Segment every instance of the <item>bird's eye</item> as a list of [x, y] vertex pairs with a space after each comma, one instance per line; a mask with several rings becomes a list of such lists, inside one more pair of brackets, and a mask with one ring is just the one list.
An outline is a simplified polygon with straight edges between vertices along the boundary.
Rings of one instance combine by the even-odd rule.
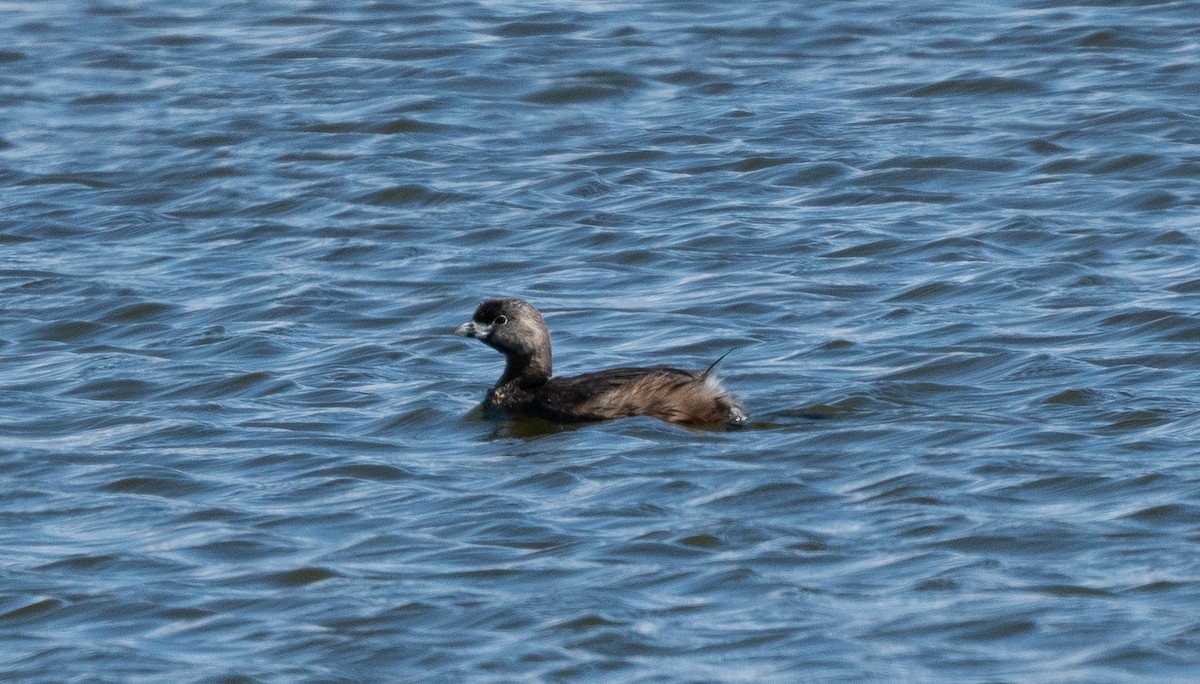
[[503, 315], [499, 315], [494, 319], [493, 325], [497, 325], [497, 326], [505, 324], [507, 322], [507, 318]]

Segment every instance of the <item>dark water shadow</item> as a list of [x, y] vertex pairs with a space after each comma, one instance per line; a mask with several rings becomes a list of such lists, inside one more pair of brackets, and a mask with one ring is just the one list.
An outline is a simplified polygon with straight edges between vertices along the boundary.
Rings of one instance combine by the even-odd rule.
[[[486, 441], [513, 438], [528, 441], [565, 432], [597, 427], [603, 425], [631, 420], [638, 417], [623, 418], [606, 421], [567, 423], [560, 423], [538, 418], [514, 418], [502, 412], [490, 410], [480, 403], [462, 417], [465, 422], [486, 422], [495, 424]], [[652, 421], [669, 427], [694, 433], [734, 433], [756, 429], [770, 429], [781, 427], [772, 423], [754, 422], [741, 425], [681, 425], [664, 421]]]

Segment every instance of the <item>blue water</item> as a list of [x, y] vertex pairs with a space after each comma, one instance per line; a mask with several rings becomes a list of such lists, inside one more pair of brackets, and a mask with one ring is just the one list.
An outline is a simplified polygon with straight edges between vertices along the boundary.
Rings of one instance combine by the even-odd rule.
[[[0, 680], [25, 682], [566, 681], [679, 682], [1193, 682], [1200, 676], [1200, 15], [1195, 2], [618, 3], [492, 2], [108, 2], [0, 2]], [[702, 368], [728, 350], [722, 377], [753, 415], [747, 430], [702, 432], [640, 418], [556, 432], [485, 420], [474, 410], [503, 364], [493, 350], [449, 334], [484, 296], [522, 295], [545, 312], [561, 374], [639, 363]]]

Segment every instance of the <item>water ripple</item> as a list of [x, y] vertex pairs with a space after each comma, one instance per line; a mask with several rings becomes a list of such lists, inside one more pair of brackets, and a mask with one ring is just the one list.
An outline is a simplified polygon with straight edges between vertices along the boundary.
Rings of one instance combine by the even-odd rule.
[[[8, 42], [0, 53], [0, 293], [0, 436], [3, 678], [24, 681], [106, 678], [123, 681], [591, 679], [600, 681], [991, 680], [1193, 681], [1198, 670], [1195, 444], [1200, 437], [1195, 208], [1200, 197], [1193, 6], [1177, 2], [1033, 4], [962, 7], [865, 2], [850, 16], [837, 4], [523, 5], [377, 2], [361, 7], [320, 0], [305, 5], [97, 4], [75, 14], [56, 3], [10, 3], [0, 20]], [[700, 368], [732, 349], [720, 372], [755, 417], [743, 431], [712, 434], [640, 419], [583, 427], [491, 422], [475, 408], [503, 366], [499, 354], [449, 334], [485, 295], [525, 295], [542, 308], [554, 336], [556, 371], [658, 363]]]

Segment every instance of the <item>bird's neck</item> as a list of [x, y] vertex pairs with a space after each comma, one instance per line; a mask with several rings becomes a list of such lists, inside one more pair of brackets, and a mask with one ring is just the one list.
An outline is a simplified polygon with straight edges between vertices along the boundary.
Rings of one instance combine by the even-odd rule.
[[530, 386], [543, 384], [551, 377], [552, 371], [551, 358], [549, 354], [540, 353], [530, 356], [507, 355], [505, 371], [496, 385], [498, 387], [513, 384], [524, 386]]

